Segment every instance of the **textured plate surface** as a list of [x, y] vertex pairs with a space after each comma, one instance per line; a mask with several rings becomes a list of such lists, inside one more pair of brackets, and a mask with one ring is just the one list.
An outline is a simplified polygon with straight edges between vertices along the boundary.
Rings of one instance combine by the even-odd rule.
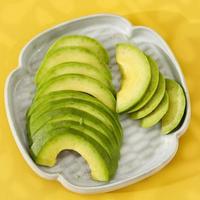
[[[37, 36], [24, 47], [19, 58], [19, 67], [11, 73], [7, 80], [5, 91], [5, 98], [7, 114], [14, 138], [24, 158], [33, 170], [39, 175], [45, 178], [58, 180], [65, 187], [75, 192], [84, 193], [96, 193], [114, 190], [128, 185], [134, 183], [151, 175], [166, 165], [173, 157], [177, 150], [179, 136], [184, 133], [189, 124], [191, 112], [190, 109], [190, 100], [186, 84], [180, 68], [174, 56], [168, 46], [159, 35], [150, 29], [145, 27], [133, 26], [125, 19], [119, 16], [104, 14], [85, 17], [61, 24]], [[119, 162], [119, 167], [116, 176], [109, 183], [105, 183], [93, 181], [90, 177], [90, 171], [84, 159], [74, 152], [66, 151], [60, 154], [56, 166], [49, 168], [36, 165], [31, 158], [28, 151], [28, 145], [26, 136], [25, 119], [25, 114], [32, 101], [35, 89], [33, 79], [36, 71], [45, 53], [50, 45], [59, 37], [68, 34], [83, 34], [99, 39], [108, 51], [110, 56], [110, 65], [113, 77], [113, 82], [116, 88], [119, 89], [120, 76], [115, 59], [115, 44], [127, 41], [135, 44], [147, 54], [153, 57], [157, 62], [161, 71], [166, 77], [175, 79], [182, 85], [185, 91], [187, 103], [186, 111], [180, 127], [171, 134], [164, 136], [160, 136], [160, 126], [158, 125], [150, 129], [145, 129], [140, 127], [138, 122], [128, 119], [128, 115], [122, 115], [120, 118], [124, 131], [124, 138], [123, 145], [121, 149], [121, 158]]]

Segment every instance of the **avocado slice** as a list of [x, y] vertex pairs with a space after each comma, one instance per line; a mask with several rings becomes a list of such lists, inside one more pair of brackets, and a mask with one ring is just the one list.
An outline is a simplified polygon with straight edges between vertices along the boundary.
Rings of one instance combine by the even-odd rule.
[[73, 150], [79, 153], [87, 162], [90, 168], [91, 172], [92, 178], [99, 181], [108, 181], [112, 178], [115, 173], [116, 169], [112, 168], [112, 161], [109, 156], [99, 144], [93, 139], [87, 135], [83, 135], [80, 131], [70, 128], [63, 128], [59, 129], [56, 129], [50, 132], [40, 144], [34, 143], [31, 147], [31, 151], [33, 158], [37, 164], [51, 167], [56, 164], [56, 159], [59, 153], [64, 150]]
[[118, 114], [114, 112], [113, 112], [106, 106], [97, 99], [94, 97], [82, 92], [76, 91], [66, 90], [62, 91], [63, 90], [59, 91], [52, 92], [37, 99], [32, 102], [32, 104], [27, 113], [27, 120], [33, 113], [38, 112], [43, 109], [40, 107], [45, 107], [45, 105], [58, 100], [68, 99], [72, 98], [73, 99], [80, 99], [90, 102], [96, 106], [100, 107], [103, 112], [105, 112], [114, 120], [114, 124], [117, 126], [120, 131], [122, 136], [121, 136], [123, 139], [123, 131], [121, 125], [119, 121]]
[[156, 108], [155, 110], [145, 117], [141, 119], [140, 124], [142, 127], [147, 128], [151, 127], [158, 123], [166, 113], [168, 109], [169, 105], [169, 98], [167, 93], [166, 91], [164, 97], [160, 103]]
[[34, 134], [35, 134], [47, 123], [64, 120], [68, 120], [79, 121], [79, 123], [83, 123], [96, 129], [101, 132], [111, 141], [114, 146], [120, 146], [116, 137], [112, 130], [105, 124], [103, 122], [93, 115], [87, 113], [87, 112], [79, 110], [80, 109], [70, 108], [60, 108], [58, 109], [46, 112], [42, 114], [36, 119], [33, 121], [31, 118], [27, 125], [28, 135], [28, 136], [30, 143], [32, 142], [32, 138]]
[[119, 121], [118, 114], [115, 114], [117, 113], [111, 111], [110, 109], [97, 99], [94, 97], [82, 92], [69, 90], [60, 90], [62, 91], [57, 91], [49, 93], [33, 101], [32, 104], [27, 113], [27, 118], [29, 118], [31, 114], [38, 110], [41, 106], [49, 103], [53, 101], [59, 100], [72, 98], [75, 99], [82, 99], [86, 101], [91, 102], [97, 106], [101, 107], [104, 111], [105, 112], [112, 117], [113, 120], [115, 120], [115, 123], [121, 131], [122, 133], [122, 128], [120, 123]]
[[65, 74], [67, 75], [62, 75], [51, 79], [44, 84], [43, 85], [40, 89], [36, 91], [36, 97], [35, 95], [36, 100], [39, 97], [54, 91], [67, 90], [72, 90], [84, 92], [89, 94], [95, 97], [103, 103], [109, 108], [113, 111], [115, 111], [116, 107], [116, 102], [114, 97], [112, 93], [100, 82], [90, 77], [84, 75], [74, 74]]
[[49, 69], [54, 66], [65, 62], [79, 62], [89, 64], [98, 68], [99, 72], [99, 73], [103, 73], [107, 78], [107, 79], [111, 81], [111, 79], [112, 79], [110, 70], [109, 70], [107, 65], [101, 62], [95, 54], [88, 50], [84, 48], [80, 47], [62, 47], [64, 48], [60, 48], [52, 52], [48, 53], [47, 57], [46, 55], [40, 66], [37, 72], [35, 78], [35, 82], [37, 86], [39, 83], [43, 78]]
[[186, 101], [183, 89], [182, 88], [176, 81], [168, 79], [166, 79], [166, 89], [168, 93], [169, 97], [169, 108], [167, 112], [162, 119], [161, 125], [162, 127], [162, 134], [167, 134], [174, 130], [180, 123], [182, 118], [183, 117], [186, 105]]
[[116, 59], [121, 71], [122, 75], [122, 81], [120, 90], [117, 93], [117, 112], [120, 113], [128, 110], [139, 102], [139, 101], [145, 93], [149, 85], [151, 78], [151, 73], [150, 66], [148, 60], [141, 50], [140, 50], [136, 47], [133, 45], [126, 43], [122, 43], [117, 45], [116, 50]]
[[67, 63], [62, 63], [55, 66], [48, 70], [44, 77], [40, 82], [38, 86], [39, 89], [42, 85], [43, 84], [52, 78], [62, 75], [67, 74], [79, 74], [88, 76], [95, 79], [99, 81], [103, 84], [109, 89], [110, 89], [113, 94], [115, 95], [115, 90], [112, 84], [102, 73], [99, 73], [99, 70], [95, 67], [92, 66], [88, 64], [76, 62], [65, 62]]
[[72, 99], [64, 99], [51, 102], [47, 104], [42, 105], [30, 116], [30, 120], [32, 123], [39, 118], [39, 116], [46, 112], [52, 111], [57, 109], [66, 108], [75, 108], [79, 110], [84, 111], [89, 114], [93, 115], [100, 120], [109, 127], [110, 130], [113, 130], [115, 137], [119, 144], [121, 144], [122, 137], [121, 132], [121, 131], [118, 127], [115, 121], [112, 117], [105, 112], [103, 111], [105, 110], [101, 109], [101, 106], [96, 105], [91, 102], [86, 101], [81, 99], [76, 99], [70, 98]]
[[102, 61], [107, 64], [109, 63], [109, 57], [107, 52], [103, 46], [102, 46], [100, 42], [99, 42], [93, 38], [83, 35], [67, 35], [63, 36], [57, 40], [56, 41], [49, 49], [48, 53], [47, 54], [56, 50], [62, 47], [72, 46], [76, 46], [85, 48], [91, 51]]
[[147, 56], [148, 60], [150, 64], [151, 70], [151, 80], [148, 88], [145, 94], [139, 102], [132, 108], [131, 109], [129, 112], [134, 112], [138, 110], [144, 106], [146, 104], [147, 104], [150, 99], [151, 99], [155, 92], [157, 88], [159, 80], [159, 70], [156, 62], [149, 56]]
[[112, 160], [113, 157], [118, 158], [119, 158], [119, 155], [117, 155], [117, 151], [113, 151], [112, 145], [111, 142], [106, 136], [96, 129], [83, 123], [78, 122], [80, 121], [68, 120], [59, 120], [61, 121], [52, 122], [45, 124], [37, 133], [33, 135], [32, 140], [33, 141], [30, 145], [34, 144], [32, 143], [37, 143], [42, 141], [45, 140], [47, 134], [53, 130], [55, 129], [62, 128], [72, 128], [81, 132], [91, 137], [92, 138], [102, 146], [109, 155]]
[[165, 93], [165, 80], [162, 74], [160, 72], [159, 77], [159, 83], [155, 93], [148, 103], [143, 107], [139, 110], [135, 112], [129, 114], [132, 114], [130, 115], [132, 119], [139, 119], [144, 117], [151, 113], [159, 104], [163, 98]]

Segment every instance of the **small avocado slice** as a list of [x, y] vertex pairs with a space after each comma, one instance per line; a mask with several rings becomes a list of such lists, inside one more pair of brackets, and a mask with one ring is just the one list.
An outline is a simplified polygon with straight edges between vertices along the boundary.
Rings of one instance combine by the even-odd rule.
[[40, 145], [34, 143], [31, 147], [31, 151], [33, 158], [37, 164], [51, 167], [56, 164], [56, 159], [59, 153], [64, 150], [73, 150], [79, 153], [87, 162], [91, 171], [92, 178], [99, 181], [108, 181], [112, 178], [115, 173], [116, 169], [114, 170], [112, 166], [112, 161], [109, 156], [103, 148], [93, 139], [77, 130], [70, 128], [62, 128], [60, 129], [56, 129], [50, 132], [46, 135], [45, 140], [41, 141]]
[[107, 64], [109, 63], [109, 57], [107, 52], [103, 46], [102, 47], [101, 43], [93, 38], [83, 35], [67, 35], [63, 36], [57, 40], [56, 41], [50, 48], [47, 54], [47, 56], [49, 52], [52, 52], [62, 47], [72, 46], [76, 46], [85, 48], [91, 51], [102, 61]]
[[40, 115], [41, 115], [46, 112], [52, 111], [57, 109], [68, 108], [74, 108], [79, 110], [84, 111], [89, 114], [93, 115], [100, 120], [109, 127], [110, 130], [112, 130], [118, 143], [121, 144], [122, 137], [121, 132], [116, 123], [110, 115], [102, 109], [101, 110], [101, 106], [99, 106], [91, 102], [81, 99], [75, 99], [71, 98], [69, 99], [64, 99], [51, 102], [47, 104], [42, 105], [30, 116], [30, 120], [32, 123], [38, 119]]
[[95, 54], [88, 50], [84, 48], [80, 47], [62, 47], [64, 48], [60, 48], [54, 51], [49, 53], [44, 59], [41, 64], [37, 72], [35, 78], [35, 82], [37, 86], [39, 83], [43, 78], [49, 69], [54, 66], [65, 62], [79, 62], [89, 64], [98, 68], [99, 72], [99, 73], [103, 73], [107, 78], [109, 80], [113, 79], [112, 78], [110, 70], [109, 70], [107, 65], [101, 62]]
[[117, 93], [117, 112], [120, 113], [128, 110], [139, 102], [139, 101], [145, 93], [149, 85], [151, 78], [151, 73], [150, 66], [148, 60], [142, 51], [140, 50], [135, 46], [131, 44], [126, 43], [122, 43], [117, 45], [116, 50], [116, 59], [119, 66], [122, 74], [122, 78], [121, 87], [119, 91]]
[[168, 93], [169, 97], [169, 108], [167, 112], [162, 119], [161, 125], [162, 127], [162, 134], [167, 134], [174, 130], [180, 123], [182, 118], [183, 117], [186, 105], [186, 101], [183, 89], [182, 88], [176, 81], [168, 79], [166, 79], [166, 89]]
[[57, 91], [49, 93], [33, 101], [32, 104], [27, 113], [27, 120], [34, 112], [38, 112], [38, 110], [41, 110], [41, 107], [45, 106], [45, 105], [58, 100], [68, 99], [72, 98], [73, 99], [82, 99], [93, 104], [94, 104], [99, 107], [111, 117], [115, 122], [115, 123], [119, 130], [121, 130], [121, 135], [123, 135], [123, 133], [121, 125], [119, 121], [118, 114], [117, 114], [114, 112], [113, 112], [106, 106], [97, 99], [94, 97], [85, 93], [77, 91], [67, 90], [60, 90], [62, 91]]
[[163, 98], [165, 93], [165, 80], [162, 74], [160, 72], [159, 77], [159, 83], [155, 93], [148, 103], [143, 107], [139, 110], [135, 112], [131, 113], [130, 114], [131, 118], [134, 119], [139, 119], [144, 117], [151, 113], [159, 104]]
[[159, 80], [159, 70], [156, 62], [149, 56], [147, 56], [148, 60], [150, 64], [151, 70], [151, 80], [146, 92], [140, 101], [132, 108], [131, 109], [129, 112], [134, 112], [140, 109], [146, 104], [147, 104], [150, 99], [151, 99], [155, 92], [157, 88]]
[[31, 118], [27, 125], [28, 131], [28, 136], [30, 143], [32, 142], [32, 138], [34, 134], [35, 134], [47, 123], [63, 120], [69, 120], [78, 121], [94, 128], [101, 132], [111, 141], [113, 145], [120, 146], [116, 137], [112, 130], [105, 124], [103, 122], [93, 115], [87, 113], [87, 112], [79, 110], [80, 109], [70, 108], [60, 108], [58, 109], [46, 112], [42, 114], [36, 119], [33, 121]]
[[88, 64], [76, 62], [65, 62], [67, 63], [62, 63], [55, 66], [48, 70], [46, 74], [45, 74], [43, 78], [40, 82], [38, 86], [38, 88], [42, 86], [42, 84], [43, 84], [52, 78], [62, 75], [67, 74], [79, 74], [88, 76], [95, 79], [99, 81], [112, 91], [111, 92], [115, 95], [115, 90], [113, 86], [104, 75], [105, 74], [99, 73], [99, 70], [95, 67], [92, 66]]
[[113, 111], [115, 111], [116, 107], [116, 103], [115, 99], [113, 95], [108, 88], [107, 88], [100, 82], [90, 77], [84, 75], [74, 74], [65, 74], [67, 75], [62, 75], [51, 79], [44, 84], [43, 85], [40, 89], [36, 91], [36, 97], [35, 95], [36, 100], [39, 97], [54, 91], [65, 90], [72, 90], [84, 92], [89, 94], [95, 97], [103, 103], [109, 108]]
[[142, 127], [147, 128], [151, 127], [158, 123], [166, 113], [168, 109], [169, 105], [169, 98], [167, 92], [165, 92], [165, 96], [164, 97], [160, 103], [156, 108], [155, 110], [145, 117], [141, 119], [140, 124]]

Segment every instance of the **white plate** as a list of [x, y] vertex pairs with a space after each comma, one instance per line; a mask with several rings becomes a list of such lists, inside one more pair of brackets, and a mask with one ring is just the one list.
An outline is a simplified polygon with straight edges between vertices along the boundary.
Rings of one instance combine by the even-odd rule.
[[[84, 17], [61, 24], [46, 31], [33, 38], [23, 49], [20, 55], [18, 68], [11, 73], [7, 80], [5, 90], [5, 98], [7, 115], [12, 132], [19, 149], [22, 155], [31, 168], [39, 175], [47, 179], [51, 179], [58, 180], [63, 186], [72, 191], [80, 193], [97, 193], [110, 191], [127, 186], [151, 175], [165, 166], [174, 156], [177, 150], [179, 136], [184, 133], [189, 124], [191, 112], [189, 94], [182, 72], [173, 54], [165, 42], [159, 35], [149, 28], [138, 26], [134, 26], [128, 21], [122, 17], [108, 14], [101, 14]], [[84, 34], [95, 38], [102, 42], [110, 54], [111, 60], [110, 64], [113, 75], [113, 83], [118, 89], [120, 76], [115, 60], [115, 44], [126, 41], [134, 43], [147, 54], [152, 56], [157, 62], [162, 73], [167, 77], [175, 79], [183, 86], [186, 95], [187, 105], [185, 115], [181, 125], [177, 130], [170, 134], [165, 136], [160, 136], [160, 126], [158, 125], [150, 129], [144, 129], [139, 126], [137, 121], [129, 120], [126, 115], [121, 116], [121, 122], [124, 129], [124, 141], [121, 150], [121, 157], [117, 173], [113, 180], [107, 183], [93, 181], [90, 177], [90, 173], [88, 167], [83, 158], [76, 154], [66, 151], [60, 155], [56, 166], [51, 168], [43, 167], [36, 165], [31, 158], [28, 149], [28, 144], [26, 136], [25, 119], [25, 114], [34, 94], [34, 89], [33, 78], [39, 64], [48, 48], [56, 39], [65, 34]]]

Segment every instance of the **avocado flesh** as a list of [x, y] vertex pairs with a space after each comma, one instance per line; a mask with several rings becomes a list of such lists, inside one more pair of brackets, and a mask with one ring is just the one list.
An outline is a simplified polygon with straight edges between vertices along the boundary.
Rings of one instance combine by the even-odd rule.
[[128, 110], [141, 100], [142, 97], [145, 93], [149, 85], [151, 77], [151, 72], [149, 63], [145, 55], [136, 47], [130, 44], [122, 43], [123, 44], [118, 44], [116, 48], [116, 59], [119, 66], [122, 74], [122, 78], [121, 87], [119, 91], [117, 93], [117, 112], [120, 113]]
[[75, 130], [71, 128], [63, 128], [61, 129], [57, 129], [53, 131], [49, 132], [49, 136], [46, 140], [44, 144], [39, 147], [36, 143], [31, 146], [31, 152], [36, 163], [40, 165], [52, 167], [56, 164], [56, 159], [59, 153], [64, 150], [73, 150], [79, 153], [87, 162], [91, 171], [91, 176], [92, 174], [93, 179], [100, 181], [109, 181], [113, 176], [116, 170], [112, 166], [112, 162], [108, 155], [104, 150], [97, 142], [87, 135], [83, 135], [80, 131]]
[[167, 112], [162, 119], [161, 124], [162, 130], [162, 134], [167, 134], [174, 130], [180, 124], [181, 120], [183, 117], [186, 105], [186, 101], [183, 89], [182, 88], [176, 81], [168, 79], [166, 79], [166, 89], [169, 96], [169, 107]]
[[102, 133], [95, 129], [91, 127], [84, 124], [80, 124], [80, 122], [69, 120], [62, 120], [60, 121], [47, 123], [32, 137], [33, 143], [29, 145], [32, 146], [40, 146], [45, 142], [48, 137], [50, 132], [53, 130], [63, 128], [72, 128], [79, 131], [84, 135], [86, 135], [90, 137], [96, 141], [107, 153], [112, 161], [113, 167], [116, 168], [118, 167], [119, 151], [119, 149], [116, 149], [112, 148], [111, 142], [109, 141], [107, 137], [105, 137]]
[[165, 92], [165, 96], [164, 97], [160, 103], [156, 108], [155, 110], [145, 117], [141, 119], [140, 124], [141, 126], [145, 128], [149, 128], [153, 126], [159, 122], [166, 113], [168, 109], [169, 105], [169, 98], [167, 92]]
[[56, 41], [49, 49], [47, 53], [48, 56], [48, 53], [51, 53], [56, 50], [62, 47], [72, 46], [76, 46], [86, 48], [86, 49], [91, 51], [102, 61], [107, 64], [109, 63], [109, 57], [107, 52], [101, 44], [101, 43], [94, 39], [84, 35], [67, 35], [62, 37], [57, 40]]
[[148, 103], [143, 107], [139, 110], [135, 112], [131, 113], [130, 114], [131, 118], [134, 119], [140, 119], [146, 116], [151, 113], [155, 108], [156, 110], [156, 108], [162, 100], [164, 96], [165, 92], [165, 80], [162, 74], [160, 72], [159, 77], [159, 83], [155, 93]]
[[107, 78], [107, 79], [111, 81], [112, 78], [111, 73], [108, 68], [106, 64], [102, 63], [95, 54], [94, 54], [90, 51], [84, 48], [78, 47], [62, 47], [64, 48], [57, 49], [57, 50], [53, 52], [48, 54], [44, 59], [41, 64], [37, 72], [35, 78], [35, 82], [37, 86], [50, 68], [56, 65], [66, 62], [79, 62], [89, 64], [99, 69], [100, 73], [103, 73]]
[[72, 74], [65, 74], [67, 75], [63, 75], [53, 78], [45, 83], [36, 93], [35, 100], [39, 97], [54, 91], [67, 90], [72, 90], [84, 92], [89, 94], [95, 97], [103, 103], [109, 108], [113, 111], [115, 111], [116, 103], [115, 99], [112, 93], [100, 82], [90, 77], [84, 75]]
[[42, 87], [43, 84], [52, 78], [62, 75], [67, 74], [79, 74], [88, 76], [97, 80], [101, 82], [106, 87], [115, 95], [115, 93], [116, 93], [114, 88], [110, 81], [101, 73], [100, 73], [99, 69], [88, 64], [76, 62], [68, 62], [66, 63], [62, 63], [57, 65], [53, 67], [49, 70], [47, 72], [44, 76], [42, 80], [40, 82], [38, 86], [38, 88]]
[[111, 143], [107, 137], [99, 131], [96, 129], [83, 123], [80, 123], [80, 121], [72, 120], [72, 119], [70, 120], [62, 120], [54, 122], [51, 122], [46, 124], [33, 135], [32, 139], [32, 143], [30, 143], [30, 145], [41, 142], [46, 139], [46, 135], [50, 132], [55, 129], [62, 128], [72, 128], [81, 132], [91, 137], [92, 138], [102, 146], [109, 155], [111, 159], [114, 157], [116, 158], [118, 156], [116, 151], [113, 151], [113, 149]]
[[40, 110], [40, 107], [42, 107], [51, 102], [64, 99], [71, 99], [69, 98], [77, 99], [81, 99], [92, 103], [100, 107], [115, 121], [115, 123], [118, 127], [118, 128], [121, 132], [122, 138], [123, 136], [122, 129], [121, 125], [119, 121], [118, 115], [114, 112], [113, 112], [106, 106], [97, 99], [94, 97], [82, 92], [69, 90], [62, 90], [60, 91], [52, 92], [37, 99], [33, 101], [31, 106], [27, 114], [27, 118], [29, 118], [31, 114], [38, 111], [36, 110]]
[[72, 99], [67, 99], [59, 100], [51, 102], [48, 104], [41, 105], [30, 117], [30, 120], [33, 122], [42, 114], [46, 112], [47, 112], [62, 108], [75, 108], [79, 110], [87, 112], [89, 114], [93, 115], [100, 120], [109, 127], [109, 129], [113, 130], [115, 137], [119, 144], [121, 144], [122, 137], [121, 132], [116, 123], [115, 120], [102, 109], [101, 110], [101, 106], [96, 105], [91, 102], [86, 101], [82, 99], [76, 99], [70, 98]]
[[114, 148], [114, 146], [118, 147], [120, 146], [118, 143], [117, 139], [115, 137], [114, 133], [109, 128], [109, 127], [104, 124], [104, 123], [94, 116], [83, 111], [73, 108], [61, 108], [56, 110], [55, 110], [44, 113], [38, 117], [38, 119], [34, 121], [30, 120], [28, 124], [28, 136], [30, 141], [31, 141], [34, 134], [38, 131], [47, 123], [54, 122], [62, 120], [75, 120], [85, 124], [94, 128], [101, 132], [110, 140], [113, 145]]
[[151, 70], [151, 80], [146, 92], [140, 101], [132, 108], [131, 109], [129, 112], [134, 112], [138, 110], [144, 106], [146, 104], [147, 104], [150, 99], [151, 99], [155, 92], [157, 88], [159, 81], [159, 70], [156, 62], [149, 56], [147, 56], [148, 60], [150, 64]]

